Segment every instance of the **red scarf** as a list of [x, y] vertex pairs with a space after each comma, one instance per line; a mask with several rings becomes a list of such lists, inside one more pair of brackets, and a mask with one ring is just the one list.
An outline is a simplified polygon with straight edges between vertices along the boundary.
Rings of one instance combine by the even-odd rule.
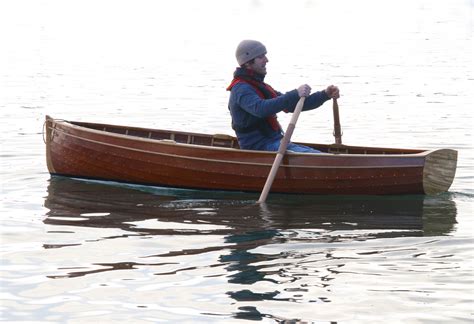
[[[239, 68], [234, 74], [234, 78], [231, 83], [225, 90], [230, 91], [237, 83], [242, 82], [246, 83], [252, 86], [260, 98], [265, 99], [269, 99], [274, 98], [278, 96], [275, 90], [269, 85], [259, 80], [254, 77], [253, 71], [245, 69]], [[283, 131], [277, 119], [276, 113], [275, 115], [267, 116], [266, 120], [274, 131]]]

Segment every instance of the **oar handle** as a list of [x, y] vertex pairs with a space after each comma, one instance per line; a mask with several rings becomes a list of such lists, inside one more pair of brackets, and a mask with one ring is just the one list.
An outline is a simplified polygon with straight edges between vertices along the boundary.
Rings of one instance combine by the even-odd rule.
[[287, 147], [290, 141], [292, 135], [295, 128], [296, 123], [304, 105], [305, 97], [301, 97], [298, 102], [296, 106], [289, 124], [283, 138], [280, 143], [279, 149], [274, 161], [271, 169], [266, 181], [263, 189], [259, 198], [258, 203], [264, 203], [266, 200], [282, 160], [286, 152]]
[[335, 97], [333, 100], [333, 106], [334, 126], [334, 131], [335, 143], [338, 144], [342, 144], [342, 137], [340, 121], [339, 116], [339, 109], [338, 105], [337, 100]]

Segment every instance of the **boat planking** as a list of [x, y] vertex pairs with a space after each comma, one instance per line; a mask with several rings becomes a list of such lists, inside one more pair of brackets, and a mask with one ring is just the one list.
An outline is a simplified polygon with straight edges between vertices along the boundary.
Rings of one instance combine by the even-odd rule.
[[[207, 134], [62, 120], [46, 116], [45, 127], [46, 158], [49, 172], [54, 175], [156, 186], [206, 190], [223, 190], [253, 192], [261, 192], [274, 160], [276, 152], [246, 150], [240, 149], [236, 137], [222, 134]], [[322, 144], [300, 143], [320, 150], [322, 154], [286, 152], [271, 189], [273, 193], [330, 195], [363, 195], [438, 194], [448, 190], [455, 176], [457, 161], [457, 151], [450, 149], [427, 150], [352, 146], [337, 144]]]

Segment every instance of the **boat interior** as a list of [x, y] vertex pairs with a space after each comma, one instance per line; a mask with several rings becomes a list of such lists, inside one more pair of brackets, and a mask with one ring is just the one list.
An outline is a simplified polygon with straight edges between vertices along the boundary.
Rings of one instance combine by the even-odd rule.
[[[236, 137], [223, 134], [205, 134], [164, 130], [153, 129], [134, 127], [103, 124], [79, 122], [68, 122], [74, 125], [111, 133], [163, 141], [171, 143], [177, 143], [208, 146], [213, 147], [239, 149], [239, 145]], [[414, 154], [424, 152], [424, 150], [389, 148], [366, 147], [354, 146], [350, 146], [339, 144], [322, 144], [300, 143], [317, 149], [325, 153], [342, 154]]]

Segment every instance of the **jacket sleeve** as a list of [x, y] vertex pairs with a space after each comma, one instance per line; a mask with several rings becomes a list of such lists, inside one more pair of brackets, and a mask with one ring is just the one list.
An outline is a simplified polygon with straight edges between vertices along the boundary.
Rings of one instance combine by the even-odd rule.
[[[305, 111], [312, 110], [318, 108], [328, 100], [330, 99], [327, 95], [325, 91], [319, 91], [312, 94], [308, 97], [306, 99], [302, 110]], [[296, 107], [297, 101], [287, 109], [285, 109], [285, 112], [293, 112]]]
[[293, 90], [272, 99], [262, 99], [249, 84], [236, 84], [232, 91], [235, 91], [235, 98], [237, 103], [243, 110], [256, 117], [261, 118], [265, 118], [287, 109], [294, 109], [299, 98], [298, 95], [297, 90]]
[[[289, 112], [293, 112], [299, 99], [298, 93], [296, 89], [283, 94], [279, 93], [278, 97], [270, 99], [262, 99], [249, 84], [239, 84], [234, 87], [236, 99], [237, 102], [240, 107], [250, 114], [259, 118], [265, 118], [282, 111]], [[325, 102], [330, 99], [324, 91], [319, 91], [312, 94], [306, 99], [303, 107], [303, 111], [311, 110], [320, 107]]]

